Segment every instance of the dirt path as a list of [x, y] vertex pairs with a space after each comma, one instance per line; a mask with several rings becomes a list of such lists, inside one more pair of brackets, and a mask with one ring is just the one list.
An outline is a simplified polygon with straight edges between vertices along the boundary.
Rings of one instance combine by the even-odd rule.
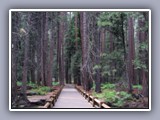
[[74, 87], [73, 85], [66, 85], [63, 89], [54, 107], [52, 108], [93, 108], [91, 104], [86, 101], [88, 100], [84, 100], [86, 99], [79, 93], [78, 92]]

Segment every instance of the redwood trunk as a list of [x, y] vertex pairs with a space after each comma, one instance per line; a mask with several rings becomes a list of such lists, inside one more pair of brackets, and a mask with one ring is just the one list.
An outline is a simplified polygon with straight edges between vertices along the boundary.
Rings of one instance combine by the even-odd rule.
[[40, 71], [41, 77], [41, 82], [43, 86], [44, 84], [44, 59], [43, 61], [44, 55], [44, 51], [43, 53], [44, 47], [44, 43], [43, 45], [44, 41], [43, 43], [44, 39], [43, 41], [44, 37], [44, 29], [43, 31], [44, 27], [44, 17], [43, 19], [44, 15], [43, 14], [45, 13], [42, 13], [41, 16], [41, 39], [40, 40], [41, 48], [40, 53], [41, 51], [41, 73]]
[[129, 66], [128, 70], [129, 80], [128, 84], [129, 82], [128, 86], [129, 92], [132, 92], [132, 86], [134, 79], [134, 67], [133, 63], [135, 50], [134, 45], [134, 32], [133, 23], [133, 19], [130, 17], [128, 21], [128, 42], [129, 46], [128, 61], [128, 68]]
[[[28, 101], [29, 102], [27, 98], [26, 92], [27, 88], [26, 84], [27, 86], [27, 82], [28, 68], [28, 61], [29, 57], [28, 59], [29, 55], [28, 57], [29, 43], [29, 35], [26, 35], [25, 37], [24, 44], [24, 59], [23, 64], [22, 79], [22, 94], [23, 94], [22, 98], [26, 103], [26, 105]], [[29, 25], [30, 25], [30, 15], [28, 12], [27, 16], [28, 14], [28, 18], [27, 21]], [[29, 34], [29, 28], [30, 26], [28, 26], [28, 30], [27, 33]]]
[[[47, 84], [48, 86], [52, 86], [52, 76], [53, 74], [52, 74], [52, 67], [53, 67], [53, 57], [55, 56], [53, 55], [53, 50], [54, 50], [54, 38], [53, 38], [53, 27], [52, 27], [52, 29], [50, 34], [51, 34], [51, 40], [50, 40], [50, 50], [49, 53], [51, 54], [49, 56], [51, 57], [49, 58], [49, 66], [48, 66], [49, 67], [49, 71], [48, 71], [48, 81], [47, 81]], [[51, 24], [53, 26], [53, 23]], [[52, 14], [51, 14], [52, 15]], [[53, 22], [53, 21], [52, 22]]]
[[64, 85], [64, 74], [65, 76], [64, 71], [64, 55], [63, 51], [64, 53], [63, 48], [64, 34], [64, 21], [65, 13], [64, 12], [60, 12], [60, 17], [61, 19], [59, 25], [59, 35], [58, 39], [59, 37], [58, 46], [58, 55], [59, 69], [59, 74], [60, 84], [63, 85]]

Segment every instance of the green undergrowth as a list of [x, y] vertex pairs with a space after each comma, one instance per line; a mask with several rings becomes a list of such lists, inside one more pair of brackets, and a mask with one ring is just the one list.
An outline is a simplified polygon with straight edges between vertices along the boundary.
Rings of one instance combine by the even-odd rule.
[[59, 85], [59, 82], [52, 82], [52, 85], [55, 86]]
[[[28, 86], [33, 87], [31, 88], [35, 88], [39, 86], [37, 85], [36, 84], [32, 82], [28, 82], [27, 85]], [[17, 86], [22, 86], [22, 82], [21, 81], [17, 81]]]
[[44, 95], [51, 91], [51, 88], [46, 86], [40, 86], [36, 88], [33, 88], [31, 91], [36, 93], [40, 95]]
[[33, 88], [37, 88], [39, 86], [37, 84], [30, 82], [26, 84], [28, 85], [26, 86], [31, 86]]
[[134, 90], [135, 89], [142, 90], [142, 85], [133, 85]]
[[16, 82], [17, 86], [22, 86], [22, 82], [18, 81]]
[[132, 99], [132, 95], [124, 91], [117, 91], [115, 90], [116, 86], [115, 84], [105, 83], [107, 84], [103, 84], [101, 88], [102, 90], [102, 92], [100, 93], [96, 93], [94, 92], [93, 94], [94, 96], [99, 98], [99, 99], [103, 100], [107, 103], [109, 103], [114, 107], [120, 107], [124, 105], [125, 101], [133, 100]]
[[115, 89], [116, 85], [115, 87], [115, 84], [107, 83], [106, 84], [102, 84], [102, 87], [100, 87], [104, 90], [105, 89]]
[[[28, 81], [27, 86], [30, 86], [31, 87], [30, 92], [34, 92], [38, 94], [39, 95], [44, 95], [51, 91], [51, 88], [46, 86], [38, 86], [37, 84], [30, 82], [29, 83]], [[17, 82], [17, 86], [22, 86], [22, 82], [18, 81]], [[54, 83], [54, 85], [58, 85], [60, 83]], [[52, 85], [53, 85], [53, 84], [52, 83]]]

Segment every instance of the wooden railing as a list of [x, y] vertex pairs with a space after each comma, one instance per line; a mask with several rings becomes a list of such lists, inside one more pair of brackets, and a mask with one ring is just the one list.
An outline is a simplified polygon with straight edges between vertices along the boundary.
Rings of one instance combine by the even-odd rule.
[[46, 100], [46, 104], [43, 106], [39, 108], [52, 108], [55, 104], [63, 88], [63, 86], [60, 86], [60, 88], [52, 92], [52, 94], [49, 99]]
[[93, 107], [102, 108], [111, 108], [107, 105], [106, 105], [104, 101], [99, 101], [101, 100], [97, 99], [98, 98], [91, 95], [91, 94], [87, 92], [83, 89], [82, 88], [82, 87], [76, 85], [75, 87], [78, 91], [78, 93], [79, 91], [81, 95], [84, 96], [85, 99], [87, 99], [87, 101], [91, 103]]

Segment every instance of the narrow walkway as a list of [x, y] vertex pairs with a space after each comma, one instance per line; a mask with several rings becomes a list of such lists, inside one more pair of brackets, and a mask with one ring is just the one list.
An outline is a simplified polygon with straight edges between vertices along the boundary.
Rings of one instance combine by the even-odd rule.
[[63, 89], [56, 103], [55, 102], [55, 106], [52, 108], [94, 108], [91, 104], [86, 101], [88, 100], [84, 100], [86, 99], [79, 93], [78, 92], [74, 87], [73, 85], [66, 85]]

